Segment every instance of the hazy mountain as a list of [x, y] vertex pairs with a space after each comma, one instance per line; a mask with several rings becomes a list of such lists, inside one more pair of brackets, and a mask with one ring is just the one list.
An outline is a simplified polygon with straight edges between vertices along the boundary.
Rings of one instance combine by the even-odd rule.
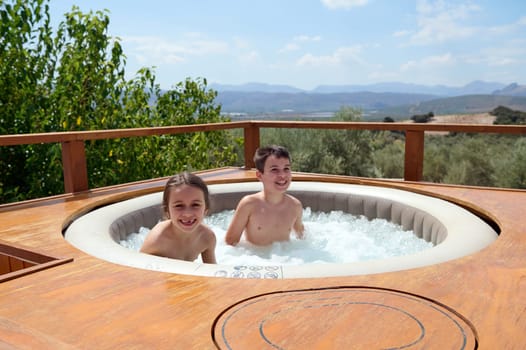
[[490, 94], [494, 91], [503, 88], [505, 84], [493, 82], [474, 81], [458, 89], [452, 88], [450, 96], [473, 95], [486, 94]]
[[503, 88], [506, 84], [479, 81], [475, 81], [461, 87], [453, 87], [442, 85], [436, 85], [430, 86], [395, 82], [379, 83], [367, 85], [357, 85], [331, 86], [325, 85], [317, 87], [314, 91], [317, 92], [329, 93], [338, 92], [355, 92], [359, 91], [382, 92], [413, 93], [424, 94], [428, 94], [440, 96], [456, 96], [472, 94], [490, 94], [494, 91]]
[[505, 88], [505, 84], [494, 82], [475, 81], [460, 87], [454, 87], [442, 85], [435, 85], [431, 86], [396, 82], [390, 82], [360, 85], [321, 85], [312, 90], [304, 90], [288, 85], [277, 85], [261, 83], [250, 83], [238, 85], [211, 84], [209, 87], [219, 92], [233, 91], [238, 92], [255, 92], [278, 93], [322, 93], [326, 94], [331, 93], [348, 93], [363, 92], [386, 93], [418, 94], [425, 95], [448, 96], [455, 96], [477, 94], [491, 94], [496, 91]]
[[245, 113], [249, 114], [268, 113], [281, 113], [285, 112], [294, 113], [333, 112], [338, 110], [343, 106], [351, 106], [365, 110], [373, 110], [402, 105], [415, 104], [425, 101], [435, 99], [435, 95], [415, 94], [362, 92], [349, 93], [274, 93], [256, 92], [220, 91], [215, 100], [222, 105], [221, 110], [226, 113]]
[[518, 96], [526, 96], [526, 85], [518, 85], [517, 83], [513, 83], [499, 90], [494, 91], [493, 94], [497, 95]]
[[312, 92], [324, 93], [347, 92], [351, 93], [354, 92], [361, 92], [365, 91], [379, 93], [387, 92], [400, 93], [415, 93], [437, 95], [447, 95], [448, 87], [440, 85], [432, 86], [428, 86], [413, 84], [394, 82], [387, 82], [383, 83], [379, 83], [364, 85], [321, 85], [315, 88]]
[[436, 115], [459, 114], [467, 114], [489, 112], [499, 106], [505, 106], [514, 110], [526, 111], [526, 96], [486, 95], [464, 95], [430, 100], [421, 102], [416, 104], [395, 106], [386, 108], [381, 110], [368, 113], [370, 117], [377, 117], [390, 116], [394, 118], [411, 116], [417, 114], [424, 114], [432, 111]]
[[240, 85], [229, 85], [213, 84], [209, 87], [219, 92], [216, 100], [222, 107], [224, 113], [238, 113], [251, 115], [264, 114], [297, 114], [333, 112], [338, 111], [343, 105], [362, 109], [364, 118], [369, 119], [377, 119], [389, 116], [396, 118], [406, 118], [416, 114], [432, 112], [437, 115], [489, 112], [500, 105], [517, 110], [526, 111], [526, 86], [514, 83], [507, 85], [493, 82], [475, 81], [461, 87], [451, 87], [439, 85], [429, 86], [392, 82], [363, 85], [320, 86], [310, 92], [286, 85], [276, 85], [260, 83], [251, 83]]
[[213, 83], [209, 85], [210, 88], [220, 92], [234, 91], [239, 92], [256, 92], [275, 93], [279, 92], [290, 93], [296, 93], [305, 92], [304, 90], [290, 86], [286, 85], [274, 85], [272, 84], [258, 83], [253, 82], [240, 85], [232, 85]]

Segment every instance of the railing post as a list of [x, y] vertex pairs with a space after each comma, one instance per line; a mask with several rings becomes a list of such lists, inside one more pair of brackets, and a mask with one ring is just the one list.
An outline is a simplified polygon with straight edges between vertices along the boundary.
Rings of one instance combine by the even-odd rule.
[[259, 146], [260, 142], [260, 130], [258, 126], [252, 123], [244, 128], [244, 147], [245, 169], [251, 169], [255, 167], [255, 163], [254, 163], [253, 159], [255, 152]]
[[406, 130], [405, 150], [404, 173], [404, 181], [421, 181], [423, 177], [424, 146], [424, 131]]
[[63, 170], [65, 193], [70, 193], [88, 190], [88, 185], [87, 164], [85, 154], [84, 141], [66, 141], [61, 143], [62, 147], [62, 156]]

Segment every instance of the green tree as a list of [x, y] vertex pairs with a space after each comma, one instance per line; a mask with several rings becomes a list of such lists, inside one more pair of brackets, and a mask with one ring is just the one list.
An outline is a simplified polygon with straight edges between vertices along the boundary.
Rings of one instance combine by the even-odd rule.
[[[155, 82], [155, 74], [151, 68], [141, 68], [130, 81], [125, 78], [125, 56], [118, 39], [108, 36], [109, 17], [107, 11], [83, 13], [74, 6], [54, 32], [50, 24], [49, 7], [45, 0], [13, 1], [0, 1], [1, 32], [0, 45], [0, 133], [7, 134], [59, 131], [90, 130], [192, 124], [228, 121], [220, 115], [220, 107], [214, 104], [216, 92], [207, 89], [206, 79], [186, 79], [164, 93]], [[93, 141], [86, 144], [89, 178], [91, 188], [167, 175], [184, 170], [197, 170], [231, 164], [237, 156], [233, 150], [237, 143], [228, 132], [219, 131], [169, 136]], [[0, 185], [1, 202], [46, 196], [63, 192], [60, 144], [46, 144], [0, 148], [0, 168], [4, 169]]]
[[[492, 151], [496, 178], [495, 186], [509, 188], [513, 188], [526, 189], [526, 138], [522, 136], [518, 136], [516, 137], [499, 137], [501, 147]], [[496, 145], [496, 143], [491, 144]]]
[[[338, 167], [334, 173], [346, 175], [351, 175], [369, 177], [375, 177], [377, 174], [373, 159], [374, 144], [374, 133], [367, 130], [335, 130], [337, 131], [324, 130], [322, 133], [322, 144], [326, 147], [315, 149], [313, 159], [317, 158], [323, 160], [317, 168], [316, 172], [323, 172], [324, 168], [331, 164], [338, 164]], [[361, 110], [350, 107], [342, 107], [334, 116], [334, 121], [339, 122], [354, 122], [361, 121]]]
[[410, 118], [416, 123], [426, 123], [428, 122], [434, 118], [434, 114], [433, 112], [429, 112], [426, 114], [414, 115]]
[[[293, 159], [292, 166], [294, 170], [307, 172], [374, 177], [378, 174], [373, 162], [374, 140], [374, 135], [371, 131], [355, 130], [334, 130], [270, 129], [261, 134], [262, 144], [274, 143], [287, 147], [291, 153]], [[349, 107], [342, 107], [331, 120], [348, 122], [361, 121], [361, 110]]]
[[526, 138], [520, 138], [515, 142], [513, 150], [510, 165], [510, 173], [509, 182], [506, 187], [526, 189]]
[[404, 174], [404, 167], [405, 145], [403, 139], [390, 137], [389, 133], [383, 133], [376, 138], [381, 142], [380, 146], [376, 148], [373, 155], [374, 163], [378, 169], [378, 177], [387, 178], [403, 178]]
[[451, 142], [456, 137], [445, 136], [439, 135], [441, 136], [429, 136], [425, 139], [426, 144], [424, 152], [424, 158], [423, 179], [426, 181], [439, 183], [443, 182], [444, 178], [447, 174], [450, 163], [450, 153], [455, 144]]
[[[50, 105], [50, 89], [53, 83], [48, 77], [53, 74], [55, 53], [50, 35], [50, 20], [47, 9], [43, 5], [43, 1], [35, 1], [28, 3], [18, 1], [11, 4], [1, 1], [0, 14], [1, 19], [0, 26], [0, 134], [15, 134], [42, 131], [45, 127], [39, 117], [32, 119], [27, 116], [40, 116]], [[28, 165], [31, 159], [35, 157], [35, 153], [47, 156], [54, 154], [48, 147], [26, 146], [22, 147], [0, 147], [0, 166], [2, 173], [0, 180], [0, 195], [3, 201], [7, 198], [14, 200], [24, 199], [26, 193], [31, 192], [31, 180], [25, 176], [32, 177], [37, 170], [30, 171]]]
[[474, 135], [458, 134], [453, 136], [438, 136], [430, 138], [426, 146], [424, 170], [424, 179], [428, 181], [467, 185], [482, 186], [491, 186], [495, 184], [494, 151], [488, 138], [483, 135]]
[[494, 124], [501, 124], [522, 125], [526, 125], [526, 112], [514, 110], [504, 106], [499, 106], [490, 112], [490, 114], [496, 116]]

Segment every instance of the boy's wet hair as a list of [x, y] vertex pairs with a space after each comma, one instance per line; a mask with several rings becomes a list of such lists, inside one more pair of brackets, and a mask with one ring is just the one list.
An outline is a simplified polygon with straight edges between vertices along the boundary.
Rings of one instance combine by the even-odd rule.
[[277, 158], [287, 158], [290, 162], [290, 156], [288, 150], [284, 147], [276, 145], [269, 145], [271, 146], [262, 147], [257, 149], [254, 156], [254, 161], [256, 169], [262, 173], [264, 172], [264, 168], [266, 160], [269, 156], [273, 155]]
[[187, 185], [195, 187], [199, 189], [203, 192], [205, 201], [205, 209], [209, 209], [210, 204], [209, 193], [208, 188], [205, 182], [198, 176], [194, 174], [187, 172], [182, 172], [184, 173], [177, 174], [169, 178], [166, 183], [163, 195], [162, 206], [163, 214], [167, 219], [169, 215], [168, 203], [171, 190], [178, 186], [183, 185]]

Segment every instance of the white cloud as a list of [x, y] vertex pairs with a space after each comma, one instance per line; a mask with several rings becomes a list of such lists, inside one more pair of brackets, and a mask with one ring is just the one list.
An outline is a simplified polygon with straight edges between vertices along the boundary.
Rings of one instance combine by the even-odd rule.
[[247, 52], [239, 55], [238, 58], [240, 62], [246, 64], [253, 63], [259, 60], [260, 56], [258, 52], [254, 50]]
[[406, 72], [404, 71], [419, 70], [432, 70], [437, 68], [437, 66], [451, 65], [456, 61], [454, 57], [449, 53], [445, 53], [447, 54], [441, 55], [429, 56], [417, 61], [413, 60], [407, 62], [401, 66], [400, 70]]
[[510, 24], [498, 26], [493, 26], [488, 29], [490, 33], [494, 34], [505, 35], [510, 34], [521, 29], [522, 29], [522, 27], [526, 26], [526, 16], [522, 16], [520, 19], [515, 22]]
[[503, 57], [505, 58], [499, 58], [490, 60], [488, 63], [488, 65], [493, 66], [506, 66], [513, 65], [519, 63], [519, 61], [515, 59], [511, 58], [507, 58]]
[[394, 33], [393, 34], [394, 37], [403, 37], [407, 36], [411, 34], [411, 32], [407, 30], [402, 30], [398, 31]]
[[362, 59], [359, 56], [362, 50], [361, 46], [353, 46], [351, 47], [341, 47], [335, 50], [333, 54], [329, 55], [324, 55], [316, 56], [312, 54], [308, 53], [301, 57], [296, 63], [300, 66], [314, 66], [333, 65], [337, 65], [342, 64], [350, 60], [357, 62], [364, 63]]
[[295, 43], [289, 43], [284, 46], [284, 47], [277, 51], [281, 53], [285, 52], [296, 51], [300, 49], [300, 45], [299, 45]]
[[250, 43], [246, 39], [239, 37], [234, 37], [233, 39], [234, 45], [236, 48], [241, 49], [246, 49], [250, 47]]
[[216, 40], [211, 40], [204, 38], [199, 33], [189, 33], [181, 40], [177, 42], [160, 37], [144, 36], [132, 36], [123, 38], [123, 44], [128, 46], [129, 51], [142, 63], [146, 62], [153, 65], [161, 63], [167, 63], [172, 64], [185, 61], [191, 56], [201, 56], [211, 54], [224, 53], [228, 52], [228, 43]]
[[332, 65], [338, 63], [339, 63], [336, 57], [334, 56], [315, 56], [309, 53], [301, 57], [297, 62], [298, 65], [303, 66], [313, 66]]
[[370, 0], [321, 0], [322, 4], [328, 8], [331, 9], [339, 9], [341, 8], [346, 9], [350, 9], [354, 7], [357, 7], [366, 5], [369, 1]]
[[277, 51], [280, 53], [289, 52], [293, 51], [297, 51], [301, 49], [302, 45], [303, 44], [311, 42], [316, 42], [321, 41], [321, 36], [317, 35], [313, 36], [305, 35], [298, 35], [298, 36], [293, 37], [292, 42], [286, 44], [286, 45]]
[[314, 42], [319, 41], [321, 40], [321, 36], [318, 35], [314, 36], [302, 35], [300, 35], [293, 38], [293, 40], [297, 42]]
[[[399, 79], [400, 77], [399, 73], [391, 70], [377, 70], [369, 73], [368, 72], [367, 79], [370, 81], [391, 81]], [[378, 67], [378, 69], [384, 68], [382, 67]]]
[[520, 67], [526, 63], [526, 44], [525, 40], [518, 39], [520, 40], [513, 40], [498, 47], [489, 47], [482, 49], [479, 53], [470, 55], [464, 60], [469, 64], [482, 64], [490, 67], [509, 66], [515, 66]]
[[480, 10], [478, 6], [471, 3], [472, 2], [450, 4], [442, 0], [435, 1], [419, 0], [417, 4], [417, 21], [418, 29], [411, 37], [411, 44], [421, 44], [425, 45], [440, 42], [463, 39], [473, 36], [478, 30], [477, 28], [463, 25], [463, 22], [469, 18], [471, 14]]

